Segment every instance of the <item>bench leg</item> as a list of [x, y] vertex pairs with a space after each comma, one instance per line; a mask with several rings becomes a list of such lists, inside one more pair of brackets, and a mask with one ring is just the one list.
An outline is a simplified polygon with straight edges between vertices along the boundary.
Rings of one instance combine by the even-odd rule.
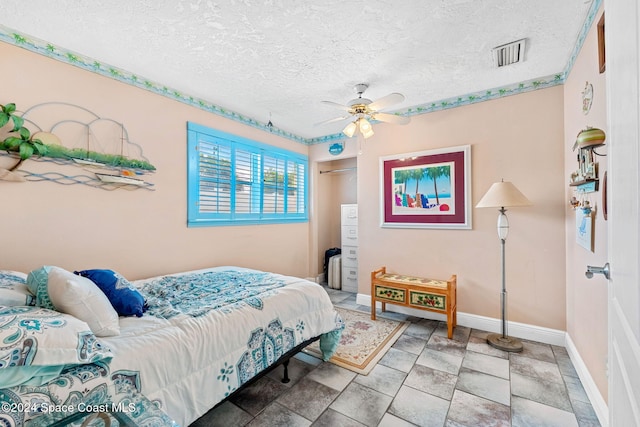
[[376, 302], [374, 298], [372, 298], [371, 309], [371, 320], [376, 320]]

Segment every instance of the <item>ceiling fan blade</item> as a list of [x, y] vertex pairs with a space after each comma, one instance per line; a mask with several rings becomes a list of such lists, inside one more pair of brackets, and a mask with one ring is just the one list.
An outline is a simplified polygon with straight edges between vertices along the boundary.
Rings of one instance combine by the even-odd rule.
[[349, 111], [351, 107], [330, 101], [320, 101], [323, 103], [330, 106], [341, 109], [347, 111]]
[[374, 120], [389, 123], [402, 125], [410, 123], [410, 118], [405, 116], [396, 115], [387, 113], [374, 113], [372, 116]]
[[377, 111], [385, 108], [391, 105], [403, 102], [405, 99], [404, 95], [397, 93], [392, 93], [379, 99], [375, 101], [368, 105], [369, 110]]
[[314, 126], [319, 126], [331, 123], [338, 122], [349, 118], [352, 116], [345, 116], [343, 117], [339, 117], [323, 121], [319, 122], [314, 124]]

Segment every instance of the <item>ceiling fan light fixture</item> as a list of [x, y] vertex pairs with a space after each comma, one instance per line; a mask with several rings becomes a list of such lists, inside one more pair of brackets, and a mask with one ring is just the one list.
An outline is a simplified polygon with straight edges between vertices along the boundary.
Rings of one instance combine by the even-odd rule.
[[368, 120], [364, 118], [361, 118], [357, 120], [358, 124], [358, 127], [360, 131], [364, 137], [366, 139], [372, 136], [373, 136], [374, 132], [372, 128], [372, 126]]
[[365, 139], [369, 138], [369, 137], [373, 136], [374, 132], [372, 128], [372, 126], [368, 120], [364, 118], [360, 118], [359, 120], [358, 118], [359, 129], [360, 131], [363, 135]]
[[356, 121], [352, 122], [350, 122], [343, 130], [342, 132], [348, 137], [350, 138], [351, 137], [354, 135], [357, 128], [356, 123]]
[[367, 131], [363, 132], [362, 133], [365, 139], [366, 139], [374, 135], [374, 132], [372, 128]]
[[364, 118], [361, 118], [358, 120], [359, 124], [359, 129], [363, 134], [367, 132], [372, 130], [372, 127], [369, 121]]

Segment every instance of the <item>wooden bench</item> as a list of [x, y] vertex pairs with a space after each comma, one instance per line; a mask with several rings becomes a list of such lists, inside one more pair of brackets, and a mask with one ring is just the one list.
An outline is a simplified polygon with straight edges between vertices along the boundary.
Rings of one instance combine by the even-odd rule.
[[371, 273], [371, 319], [376, 320], [376, 301], [381, 302], [382, 312], [386, 310], [386, 303], [393, 304], [447, 314], [448, 339], [452, 339], [453, 329], [457, 324], [456, 313], [457, 308], [456, 293], [456, 275], [445, 281], [388, 273], [386, 271], [386, 266]]

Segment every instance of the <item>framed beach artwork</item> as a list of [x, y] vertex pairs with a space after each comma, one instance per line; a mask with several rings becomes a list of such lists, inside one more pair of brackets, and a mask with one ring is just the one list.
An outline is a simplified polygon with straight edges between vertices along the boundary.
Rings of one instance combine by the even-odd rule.
[[471, 229], [470, 145], [469, 145], [380, 157], [381, 199], [381, 227], [410, 228], [459, 229]]

